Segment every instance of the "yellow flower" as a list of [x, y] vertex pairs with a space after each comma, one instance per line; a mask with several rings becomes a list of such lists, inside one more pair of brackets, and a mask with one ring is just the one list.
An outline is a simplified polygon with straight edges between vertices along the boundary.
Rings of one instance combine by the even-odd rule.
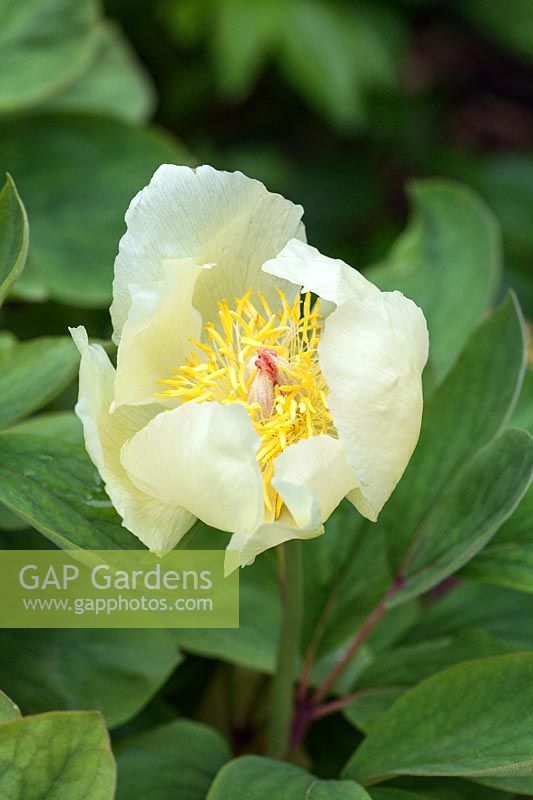
[[421, 309], [398, 292], [383, 292], [341, 261], [326, 257], [305, 243], [300, 208], [239, 173], [223, 173], [204, 165], [196, 170], [164, 164], [132, 202], [126, 216], [127, 227], [115, 265], [114, 298], [111, 311], [118, 350], [116, 371], [100, 346], [90, 345], [83, 327], [71, 331], [82, 355], [77, 412], [83, 423], [87, 448], [126, 527], [152, 550], [163, 553], [174, 547], [198, 518], [213, 527], [233, 533], [229, 547], [239, 551], [241, 564], [251, 563], [259, 552], [292, 538], [309, 538], [322, 534], [325, 521], [344, 496], [368, 519], [375, 520], [407, 465], [418, 438], [422, 411], [421, 373], [428, 357], [427, 327]]

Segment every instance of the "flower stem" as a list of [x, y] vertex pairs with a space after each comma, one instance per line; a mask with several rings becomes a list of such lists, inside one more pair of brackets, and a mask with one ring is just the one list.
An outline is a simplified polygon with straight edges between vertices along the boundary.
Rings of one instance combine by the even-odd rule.
[[282, 619], [278, 650], [276, 669], [272, 684], [270, 714], [267, 736], [267, 755], [272, 758], [282, 759], [286, 758], [289, 750], [290, 731], [293, 712], [293, 695], [301, 634], [303, 599], [303, 575], [301, 549], [301, 542], [297, 539], [286, 542], [283, 547], [284, 567], [282, 605]]

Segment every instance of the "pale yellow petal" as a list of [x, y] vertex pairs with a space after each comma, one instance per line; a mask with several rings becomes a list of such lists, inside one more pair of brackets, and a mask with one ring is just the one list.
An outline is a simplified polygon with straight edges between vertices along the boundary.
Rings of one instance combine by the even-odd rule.
[[337, 306], [348, 300], [355, 298], [362, 300], [368, 296], [379, 293], [379, 289], [359, 272], [342, 261], [324, 256], [316, 248], [296, 239], [292, 239], [275, 258], [266, 262], [262, 269], [271, 275], [288, 281], [302, 287], [302, 292], [312, 292], [324, 300], [332, 303]]
[[276, 285], [285, 286], [289, 295], [294, 288], [260, 271], [263, 263], [277, 254], [290, 238], [305, 237], [301, 220], [302, 208], [267, 190], [263, 184], [238, 172], [228, 173], [204, 165], [193, 170], [185, 166], [163, 165], [157, 170], [149, 184], [132, 201], [126, 215], [127, 231], [122, 239], [115, 264], [114, 297], [111, 311], [114, 328], [114, 339], [118, 344], [131, 304], [130, 285], [162, 280], [164, 261], [191, 258], [200, 264], [215, 263], [218, 269], [202, 275], [196, 288], [194, 303], [205, 322], [217, 320], [217, 302], [226, 298], [230, 304], [252, 287], [263, 291], [269, 300], [276, 301]]
[[156, 406], [122, 407], [112, 414], [110, 410], [114, 392], [115, 371], [102, 347], [89, 344], [85, 328], [79, 327], [70, 330], [81, 355], [79, 398], [75, 410], [83, 425], [86, 448], [105, 485], [106, 491], [123, 521], [124, 526], [134, 534], [150, 549], [159, 552], [165, 552], [173, 548], [196, 520], [191, 513], [174, 504], [167, 504], [141, 491], [131, 482], [120, 461], [120, 452], [124, 443], [146, 425], [160, 409]]
[[256, 457], [259, 440], [246, 410], [238, 404], [226, 405], [211, 402], [196, 404], [190, 403], [160, 414], [123, 446], [122, 463], [134, 483], [142, 490], [169, 504], [174, 503], [184, 507], [207, 524], [218, 529], [232, 532], [257, 527], [263, 519], [264, 507], [262, 481]]
[[346, 459], [356, 475], [359, 487], [350, 492], [349, 498], [365, 517], [375, 520], [405, 470], [417, 442], [421, 424], [423, 401], [421, 375], [428, 356], [428, 336], [426, 322], [420, 309], [399, 292], [385, 293], [379, 292], [361, 301], [351, 300], [341, 305], [328, 317], [319, 347], [320, 364], [329, 388], [328, 402], [340, 440], [345, 449]]
[[131, 304], [128, 317], [124, 326], [117, 356], [117, 372], [115, 386], [115, 408], [125, 403], [138, 404], [164, 402], [154, 396], [165, 390], [159, 381], [171, 377], [175, 368], [183, 364], [193, 349], [190, 339], [200, 338], [202, 325], [200, 316], [191, 303], [197, 280], [203, 269], [191, 259], [164, 262], [162, 280], [130, 285]]

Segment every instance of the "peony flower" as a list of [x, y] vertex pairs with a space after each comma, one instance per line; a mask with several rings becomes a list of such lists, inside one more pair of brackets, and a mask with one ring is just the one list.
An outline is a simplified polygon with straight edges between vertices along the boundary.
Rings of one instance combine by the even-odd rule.
[[132, 202], [126, 215], [127, 228], [116, 260], [111, 313], [118, 352], [116, 370], [100, 345], [90, 345], [83, 327], [70, 331], [81, 353], [79, 400], [75, 409], [83, 424], [87, 449], [126, 528], [160, 555], [173, 548], [197, 520], [232, 534], [229, 548], [238, 550], [241, 565], [251, 563], [258, 553], [292, 538], [308, 539], [324, 532], [324, 523], [345, 496], [364, 517], [375, 521], [408, 464], [419, 435], [423, 403], [421, 377], [428, 353], [428, 334], [422, 310], [399, 292], [383, 292], [342, 261], [328, 258], [306, 243], [300, 208], [242, 174], [164, 165]]

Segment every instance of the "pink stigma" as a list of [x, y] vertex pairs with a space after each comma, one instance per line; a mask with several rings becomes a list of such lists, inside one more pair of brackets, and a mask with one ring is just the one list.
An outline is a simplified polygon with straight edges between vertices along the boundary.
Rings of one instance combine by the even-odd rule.
[[259, 372], [267, 377], [273, 385], [278, 383], [278, 367], [277, 362], [278, 354], [273, 350], [260, 348], [254, 363]]

